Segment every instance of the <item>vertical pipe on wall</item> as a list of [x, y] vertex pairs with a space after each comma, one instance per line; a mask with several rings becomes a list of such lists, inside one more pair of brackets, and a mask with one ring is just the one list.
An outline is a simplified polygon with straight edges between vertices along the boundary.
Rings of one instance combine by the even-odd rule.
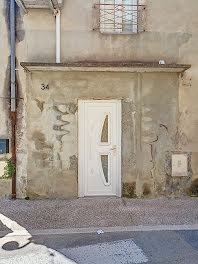
[[56, 10], [56, 63], [60, 63], [60, 58], [61, 42], [61, 15], [60, 10]]
[[15, 0], [10, 0], [10, 29], [11, 53], [11, 112], [15, 112], [16, 110], [16, 97], [15, 80]]
[[[11, 55], [11, 89], [10, 93], [11, 99], [11, 110], [12, 130], [11, 149], [12, 155], [12, 166], [16, 168], [16, 144], [15, 140], [16, 126], [16, 86], [15, 67], [15, 0], [10, 0], [10, 35]], [[12, 198], [15, 199], [16, 197], [16, 169], [15, 169], [12, 175]]]

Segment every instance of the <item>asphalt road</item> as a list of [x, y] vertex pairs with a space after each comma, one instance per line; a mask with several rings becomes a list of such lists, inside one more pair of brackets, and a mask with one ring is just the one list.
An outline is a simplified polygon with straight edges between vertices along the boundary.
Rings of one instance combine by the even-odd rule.
[[0, 238], [0, 264], [42, 264], [48, 263], [59, 264], [73, 263], [86, 264], [106, 264], [110, 263], [121, 264], [146, 263], [151, 264], [198, 264], [198, 230], [188, 230], [186, 231], [158, 231], [136, 232], [115, 232], [100, 234], [95, 233], [85, 234], [71, 234], [57, 235], [53, 234], [37, 235], [32, 235], [29, 233], [22, 235], [10, 233]]

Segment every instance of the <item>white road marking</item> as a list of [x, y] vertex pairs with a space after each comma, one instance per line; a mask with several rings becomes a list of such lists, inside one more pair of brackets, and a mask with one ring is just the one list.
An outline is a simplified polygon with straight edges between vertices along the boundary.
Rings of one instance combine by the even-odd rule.
[[[9, 243], [11, 240], [12, 242], [14, 241], [20, 245], [17, 246], [22, 247], [28, 243], [30, 238], [32, 237], [30, 233], [24, 228], [21, 226], [16, 222], [7, 217], [2, 214], [0, 214], [0, 220], [2, 223], [4, 225], [12, 231], [12, 233], [8, 233], [3, 237], [0, 240], [0, 248], [2, 248], [4, 244]], [[20, 236], [20, 239], [17, 239], [18, 236]]]
[[58, 251], [62, 253], [69, 258], [80, 264], [103, 264], [101, 263], [110, 264], [123, 264], [134, 263], [136, 264], [149, 262], [143, 251], [135, 244], [133, 240], [129, 239], [127, 240], [122, 240], [114, 242], [103, 243], [72, 248], [62, 249]]
[[0, 256], [0, 263], [3, 264], [77, 264], [77, 263], [73, 261], [68, 259], [63, 255], [56, 251], [51, 249], [43, 249], [45, 248], [40, 249], [38, 245], [38, 247], [28, 253], [15, 253], [15, 256], [10, 256], [2, 258]]
[[[16, 222], [7, 217], [0, 213], [0, 221], [8, 228], [12, 231], [12, 233], [8, 233], [0, 239], [0, 264], [28, 264], [26, 263], [33, 264], [47, 264], [51, 263], [56, 264], [76, 264], [75, 262], [69, 259], [60, 253], [54, 250], [43, 245], [35, 244], [31, 241], [32, 236], [26, 229], [21, 226]], [[9, 246], [13, 246], [15, 247], [9, 250]]]

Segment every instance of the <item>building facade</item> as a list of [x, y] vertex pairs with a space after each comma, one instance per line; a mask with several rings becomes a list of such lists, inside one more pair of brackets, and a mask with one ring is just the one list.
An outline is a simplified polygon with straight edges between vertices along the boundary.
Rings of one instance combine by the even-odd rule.
[[[16, 193], [18, 198], [65, 198], [91, 196], [123, 196], [132, 198], [151, 197], [175, 197], [197, 195], [198, 181], [198, 140], [197, 127], [198, 123], [196, 98], [198, 81], [197, 73], [198, 69], [197, 55], [198, 51], [197, 11], [198, 3], [194, 0], [185, 1], [141, 0], [87, 0], [86, 2], [78, 0], [50, 1], [36, 1], [24, 0], [15, 2], [16, 30], [15, 36], [17, 105], [16, 112]], [[10, 32], [9, 14], [10, 1], [2, 0], [0, 4], [1, 30], [1, 95], [1, 117], [0, 138], [12, 140], [10, 110]], [[1, 197], [11, 195], [11, 179], [0, 178], [0, 193]], [[10, 157], [10, 153], [1, 153], [1, 161], [5, 166], [5, 159]]]

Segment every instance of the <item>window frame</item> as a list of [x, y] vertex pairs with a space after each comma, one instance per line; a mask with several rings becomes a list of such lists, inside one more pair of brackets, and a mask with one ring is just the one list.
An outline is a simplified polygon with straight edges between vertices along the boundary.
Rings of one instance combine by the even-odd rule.
[[[105, 22], [105, 0], [100, 0], [100, 12], [99, 16], [100, 26], [99, 28], [101, 33], [106, 34], [135, 34], [135, 35], [139, 33], [139, 26], [138, 28], [139, 20], [139, 9], [138, 4], [139, 6], [139, 0], [129, 0], [132, 2], [131, 5], [136, 5], [138, 6], [134, 8], [137, 10], [134, 10], [137, 15], [137, 25], [131, 25], [131, 29], [126, 30], [124, 29], [123, 28], [124, 27], [123, 20], [123, 13], [124, 11], [120, 9], [116, 10], [116, 8], [114, 8], [115, 10], [114, 21], [118, 23], [119, 24], [121, 24], [122, 28], [119, 28], [116, 29], [116, 26], [114, 26], [115, 28], [110, 28], [106, 27], [105, 29], [105, 23], [101, 23], [101, 19], [102, 17]], [[112, 2], [112, 5], [122, 5], [123, 1], [128, 1], [126, 0], [107, 0]], [[133, 17], [133, 11], [131, 14], [131, 17]], [[116, 17], [117, 15], [117, 19]], [[127, 27], [127, 24], [126, 25]]]

